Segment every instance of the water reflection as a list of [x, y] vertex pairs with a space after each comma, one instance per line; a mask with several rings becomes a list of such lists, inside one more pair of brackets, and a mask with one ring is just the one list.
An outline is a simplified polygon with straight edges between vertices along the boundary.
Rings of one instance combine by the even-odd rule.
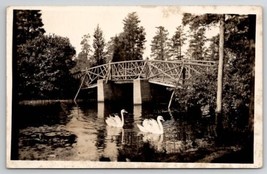
[[[152, 161], [163, 160], [164, 154], [171, 154], [175, 156], [172, 160], [176, 162], [184, 159], [178, 159], [177, 155], [196, 151], [200, 148], [209, 148], [214, 146], [215, 129], [212, 125], [204, 123], [193, 122], [180, 118], [174, 120], [175, 114], [173, 113], [163, 112], [159, 113], [158, 110], [154, 110], [150, 107], [139, 105], [134, 105], [124, 106], [130, 113], [125, 116], [125, 124], [123, 128], [116, 128], [107, 126], [105, 120], [108, 116], [120, 112], [120, 106], [113, 107], [114, 104], [106, 104], [102, 103], [94, 104], [86, 103], [84, 104], [74, 104], [70, 105], [62, 104], [53, 107], [59, 107], [58, 115], [52, 112], [53, 116], [49, 116], [48, 118], [56, 117], [65, 121], [64, 122], [58, 121], [56, 126], [54, 125], [42, 126], [46, 129], [45, 133], [53, 132], [59, 127], [74, 135], [76, 139], [72, 144], [51, 150], [50, 145], [42, 146], [47, 153], [46, 157], [41, 156], [32, 158], [41, 159], [48, 159], [63, 160], [75, 160], [98, 161]], [[166, 121], [163, 122], [164, 134], [155, 134], [141, 133], [135, 124], [140, 124], [146, 118], [155, 118], [159, 115], [162, 115]], [[21, 142], [21, 146], [27, 146], [27, 150], [23, 151], [25, 160], [28, 153], [38, 154], [38, 149]], [[26, 120], [28, 127], [20, 129], [21, 137], [26, 136], [22, 134], [31, 126], [31, 120]], [[38, 121], [38, 125], [44, 125], [48, 122], [44, 119]], [[38, 143], [33, 146], [41, 146]], [[24, 149], [20, 146], [20, 152]], [[26, 140], [21, 138], [21, 141]]]
[[138, 123], [140, 120], [141, 122], [142, 112], [142, 105], [134, 105], [133, 108], [134, 121]]
[[112, 127], [107, 126], [106, 128], [107, 132], [107, 137], [106, 135], [105, 141], [106, 147], [104, 149], [103, 156], [107, 158], [112, 161], [117, 161], [118, 155], [118, 149], [121, 148], [124, 143], [124, 130], [122, 128]]
[[159, 134], [145, 133], [147, 134], [143, 134], [143, 142], [145, 143], [149, 143], [153, 149], [154, 147], [154, 149], [159, 152], [163, 152], [164, 151], [163, 140], [164, 137], [163, 134]]
[[69, 131], [73, 132], [77, 137], [77, 142], [73, 148], [72, 151], [73, 151], [72, 155], [69, 159], [76, 160], [84, 160], [97, 161], [99, 158], [99, 156], [95, 142], [97, 138], [97, 132], [93, 125], [98, 122], [101, 123], [101, 121], [100, 120], [96, 120], [96, 112], [93, 110], [89, 110], [85, 111], [80, 108], [76, 106], [75, 105], [72, 112], [73, 116], [71, 120], [66, 124], [66, 129]]
[[98, 102], [97, 105], [97, 114], [98, 118], [103, 118], [105, 114], [105, 106], [103, 102]]

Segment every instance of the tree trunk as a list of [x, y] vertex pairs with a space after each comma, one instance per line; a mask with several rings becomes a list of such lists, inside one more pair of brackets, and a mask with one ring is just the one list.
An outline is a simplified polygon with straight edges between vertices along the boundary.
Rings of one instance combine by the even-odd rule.
[[218, 69], [217, 86], [217, 104], [216, 113], [219, 115], [221, 115], [222, 111], [222, 98], [223, 80], [223, 68], [224, 50], [224, 24], [225, 16], [223, 15], [221, 15], [220, 20], [220, 29], [219, 46], [219, 62]]

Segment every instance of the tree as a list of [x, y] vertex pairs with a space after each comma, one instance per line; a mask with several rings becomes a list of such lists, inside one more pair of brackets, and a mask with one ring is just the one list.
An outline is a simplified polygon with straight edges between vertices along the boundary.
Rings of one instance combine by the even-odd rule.
[[113, 46], [112, 61], [115, 62], [128, 60], [126, 56], [125, 45], [125, 43], [123, 39], [122, 34], [118, 36], [116, 36], [114, 37], [113, 42]]
[[[224, 45], [224, 55], [224, 60], [225, 66], [223, 66], [223, 70], [224, 74], [223, 78], [224, 84], [222, 85], [223, 93], [222, 102], [223, 114], [225, 125], [232, 126], [238, 126], [232, 120], [239, 120], [237, 124], [243, 123], [243, 126], [247, 126], [252, 133], [253, 131], [253, 127], [254, 85], [255, 47], [255, 37], [256, 15], [227, 15], [209, 14], [199, 15], [185, 14], [183, 20], [184, 24], [189, 24], [192, 29], [205, 26], [214, 25], [218, 25], [219, 21], [223, 21], [224, 25], [220, 24], [221, 27], [220, 34], [225, 35], [218, 40], [221, 40], [219, 45]], [[249, 123], [244, 125], [244, 120]], [[245, 131], [244, 127], [240, 130]]]
[[82, 40], [80, 44], [81, 44], [82, 48], [81, 47], [81, 52], [85, 55], [87, 59], [90, 59], [90, 53], [92, 52], [90, 44], [90, 34], [85, 34], [82, 38]]
[[136, 12], [131, 12], [133, 13], [129, 13], [125, 19], [123, 20], [124, 28], [123, 26], [123, 31], [120, 37], [122, 37], [123, 47], [125, 54], [124, 60], [140, 60], [144, 57], [142, 57], [143, 53], [145, 47], [144, 46], [145, 40], [146, 42], [145, 35], [146, 35], [145, 30], [142, 26], [139, 26], [140, 21], [138, 16], [137, 16]]
[[156, 35], [154, 36], [152, 41], [151, 44], [151, 57], [155, 59], [156, 60], [167, 60], [169, 57], [169, 49], [168, 44], [169, 46], [168, 39], [168, 31], [162, 26], [156, 27], [158, 30], [156, 31]]
[[145, 48], [144, 45], [146, 41], [145, 36], [146, 35], [145, 30], [142, 26], [139, 26], [140, 21], [138, 16], [137, 16], [136, 12], [132, 12], [127, 15], [127, 16], [123, 21], [124, 26], [123, 28], [123, 32], [122, 32], [115, 36], [111, 38], [107, 45], [106, 55], [108, 60], [112, 60], [113, 62], [131, 60], [142, 60], [143, 58], [143, 52]]
[[114, 49], [115, 45], [114, 47], [114, 38], [118, 37], [116, 35], [115, 37], [111, 37], [109, 41], [107, 43], [105, 49], [106, 47], [105, 52], [105, 54], [106, 60], [104, 61], [108, 62], [112, 61], [113, 57]]
[[75, 54], [75, 50], [73, 46], [69, 43], [69, 39], [54, 35], [50, 35], [48, 36], [39, 36], [32, 40], [27, 41], [25, 44], [21, 44], [18, 48], [18, 71], [22, 73], [19, 76], [19, 93], [20, 98], [27, 99], [52, 99], [65, 98], [72, 97], [75, 89], [75, 82], [70, 73], [70, 69], [74, 67], [75, 63], [72, 59]]
[[207, 60], [210, 60], [217, 61], [219, 57], [219, 35], [216, 35], [209, 39], [210, 43], [210, 45], [207, 50]]
[[189, 53], [190, 57], [188, 58], [195, 60], [202, 60], [204, 59], [205, 51], [205, 43], [207, 39], [206, 40], [205, 32], [205, 28], [198, 28], [200, 29], [193, 30], [192, 38], [189, 43], [188, 55]]
[[43, 26], [40, 10], [13, 10], [13, 34], [12, 57], [13, 61], [12, 68], [12, 120], [12, 136], [11, 159], [15, 161], [18, 157], [18, 137], [19, 131], [18, 126], [19, 128], [20, 117], [17, 116], [18, 110], [18, 104], [21, 99], [18, 93], [19, 93], [20, 89], [19, 86], [21, 86], [20, 82], [22, 82], [22, 79], [20, 79], [20, 74], [24, 72], [19, 71], [18, 62], [20, 61], [18, 55], [18, 46], [25, 43], [29, 40], [31, 40], [39, 36], [43, 35], [46, 31], [42, 28]]
[[76, 63], [76, 65], [71, 71], [75, 73], [76, 72], [83, 70], [90, 67], [95, 64], [95, 62], [92, 58], [91, 60], [91, 55], [90, 53], [92, 52], [90, 44], [90, 34], [85, 34], [82, 38], [81, 42], [80, 43], [82, 47], [81, 46], [81, 51], [75, 59]]
[[35, 38], [42, 36], [45, 32], [46, 31], [42, 28], [43, 26], [40, 10], [14, 10], [13, 13], [14, 18], [13, 23], [13, 101], [15, 101], [19, 100], [19, 95], [18, 95], [21, 84], [23, 81], [20, 75], [24, 73], [22, 68], [20, 66], [20, 62], [21, 62], [19, 54], [19, 47], [20, 47], [27, 42], [32, 40]]
[[44, 34], [45, 32], [46, 31], [42, 28], [43, 26], [42, 20], [41, 18], [41, 14], [40, 10], [14, 10], [14, 29], [13, 31], [14, 37], [16, 41], [16, 45], [19, 45], [25, 43], [26, 41], [34, 39], [34, 38]]
[[94, 37], [93, 44], [94, 51], [93, 58], [96, 63], [96, 65], [100, 65], [105, 63], [105, 54], [104, 52], [105, 42], [103, 37], [103, 33], [98, 24], [97, 27], [95, 30], [93, 37]]
[[170, 56], [174, 59], [181, 59], [182, 57], [182, 45], [184, 44], [185, 40], [184, 34], [183, 34], [182, 30], [182, 26], [178, 26], [176, 29], [175, 33], [174, 34], [170, 40]]
[[[227, 31], [226, 36], [225, 47], [227, 48], [226, 55], [226, 59], [227, 65], [224, 70], [225, 74], [224, 79], [225, 83], [224, 87], [224, 91], [227, 91], [227, 95], [223, 98], [224, 102], [227, 101], [227, 102], [224, 106], [224, 110], [229, 113], [237, 120], [241, 119], [240, 123], [244, 125], [244, 121], [249, 122], [248, 127], [253, 132], [254, 104], [254, 83], [255, 75], [254, 77], [255, 57], [255, 37], [256, 19], [256, 15], [228, 15], [225, 23], [225, 27]], [[249, 110], [249, 111], [244, 113], [245, 110]]]

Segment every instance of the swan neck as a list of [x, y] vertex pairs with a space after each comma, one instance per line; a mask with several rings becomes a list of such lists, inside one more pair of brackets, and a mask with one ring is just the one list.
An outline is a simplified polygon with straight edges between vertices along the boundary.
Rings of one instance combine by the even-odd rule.
[[157, 120], [159, 127], [160, 132], [164, 133], [163, 132], [163, 126], [160, 120], [159, 121], [159, 117]]
[[124, 125], [124, 115], [122, 111], [121, 110], [121, 115], [122, 125]]

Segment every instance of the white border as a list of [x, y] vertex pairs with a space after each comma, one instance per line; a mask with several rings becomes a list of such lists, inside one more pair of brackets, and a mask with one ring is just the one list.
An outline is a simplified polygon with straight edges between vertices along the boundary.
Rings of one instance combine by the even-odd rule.
[[[7, 82], [6, 87], [7, 91], [6, 96], [7, 119], [6, 128], [6, 166], [9, 168], [261, 168], [263, 163], [263, 99], [263, 73], [262, 69], [263, 63], [263, 49], [262, 41], [263, 43], [262, 22], [262, 8], [258, 6], [167, 6], [173, 8], [178, 7], [181, 12], [216, 13], [221, 14], [225, 14], [229, 13], [234, 14], [257, 14], [256, 29], [256, 39], [255, 78], [255, 100], [254, 137], [254, 164], [241, 164], [195, 163], [158, 163], [132, 162], [128, 163], [124, 162], [98, 162], [76, 161], [34, 161], [10, 160], [11, 140], [11, 121], [12, 101], [11, 103], [12, 95], [12, 21], [13, 9], [43, 9], [72, 8], [87, 8], [92, 6], [84, 7], [86, 6], [14, 6], [7, 9], [7, 25], [6, 52]], [[134, 6], [119, 6], [122, 8], [132, 7]], [[95, 6], [96, 9], [99, 6]]]

